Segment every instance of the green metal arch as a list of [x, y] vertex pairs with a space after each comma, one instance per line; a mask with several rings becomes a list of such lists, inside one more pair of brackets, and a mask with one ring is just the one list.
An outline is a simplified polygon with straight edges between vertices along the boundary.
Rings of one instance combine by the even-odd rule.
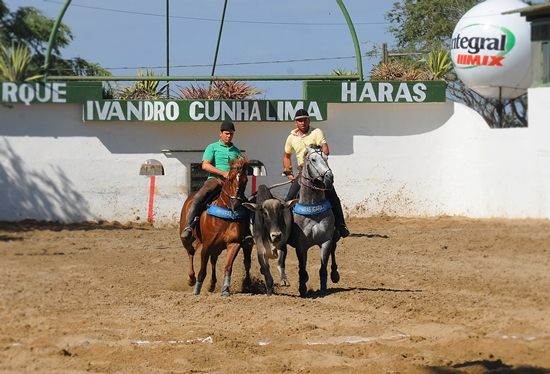
[[363, 80], [363, 76], [362, 63], [360, 48], [355, 29], [348, 12], [342, 0], [336, 0], [345, 18], [347, 23], [350, 30], [350, 34], [351, 34], [355, 49], [357, 66], [359, 76], [361, 81]]
[[66, 0], [66, 1], [61, 10], [53, 26], [50, 36], [46, 52], [45, 59], [44, 70], [45, 68], [44, 81], [47, 81], [49, 66], [50, 62], [51, 52], [54, 40], [62, 19], [64, 15], [72, 0]]
[[[363, 74], [361, 54], [359, 44], [354, 26], [347, 10], [342, 0], [336, 0], [345, 18], [352, 37], [356, 55], [356, 58], [359, 80], [363, 81]], [[66, 0], [55, 22], [51, 32], [46, 52], [44, 70], [45, 68], [44, 81], [47, 81], [52, 47], [55, 37], [64, 15], [72, 0]], [[220, 34], [218, 38], [218, 46], [221, 36], [221, 28], [220, 30]], [[213, 68], [215, 70], [215, 60]]]

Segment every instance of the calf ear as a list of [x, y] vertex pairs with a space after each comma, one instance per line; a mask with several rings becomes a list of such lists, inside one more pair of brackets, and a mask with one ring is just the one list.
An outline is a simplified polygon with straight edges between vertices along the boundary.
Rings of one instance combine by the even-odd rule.
[[243, 202], [242, 205], [243, 206], [247, 209], [253, 211], [260, 211], [261, 207], [260, 205], [253, 203], [247, 202]]
[[288, 201], [284, 203], [283, 209], [289, 209], [293, 207], [294, 207], [294, 206], [298, 201], [298, 199], [295, 199]]

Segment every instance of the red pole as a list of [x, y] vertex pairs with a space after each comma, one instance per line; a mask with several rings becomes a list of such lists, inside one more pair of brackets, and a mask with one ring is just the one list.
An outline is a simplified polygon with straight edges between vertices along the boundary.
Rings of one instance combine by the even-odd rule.
[[253, 175], [252, 178], [251, 192], [252, 194], [256, 192], [256, 176]]
[[148, 218], [148, 222], [152, 224], [153, 224], [153, 213], [154, 199], [155, 179], [155, 175], [151, 176], [150, 189], [149, 201]]

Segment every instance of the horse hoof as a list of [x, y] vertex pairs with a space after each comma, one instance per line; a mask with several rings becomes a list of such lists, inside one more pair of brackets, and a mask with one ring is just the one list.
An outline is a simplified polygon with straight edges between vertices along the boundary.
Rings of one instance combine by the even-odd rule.
[[202, 287], [202, 282], [197, 282], [194, 289], [193, 294], [194, 295], [199, 295]]
[[228, 290], [224, 290], [223, 292], [222, 290], [221, 296], [227, 297], [230, 296], [230, 292]]
[[290, 282], [286, 279], [281, 279], [280, 282], [280, 286], [288, 287], [290, 286]]
[[210, 292], [214, 292], [215, 290], [215, 284], [210, 284], [208, 290]]
[[340, 279], [340, 276], [338, 272], [336, 270], [335, 272], [331, 272], [331, 281], [334, 283], [338, 283]]
[[266, 292], [267, 296], [271, 296], [273, 293], [273, 289], [267, 289]]
[[194, 277], [189, 277], [187, 282], [188, 286], [195, 286], [196, 282], [196, 278]]

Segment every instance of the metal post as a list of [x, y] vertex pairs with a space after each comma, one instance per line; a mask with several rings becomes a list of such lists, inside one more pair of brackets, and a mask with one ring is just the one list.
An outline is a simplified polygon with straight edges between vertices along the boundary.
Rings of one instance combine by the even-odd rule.
[[[311, 80], [315, 81], [326, 80], [343, 81], [360, 80], [359, 75], [354, 74], [352, 75], [343, 75], [339, 76], [333, 75], [310, 75], [266, 76], [181, 76], [171, 76], [171, 80], [178, 81], [187, 81], [191, 82], [198, 81], [226, 80], [239, 81], [280, 81], [289, 80], [300, 81]], [[48, 81], [137, 81], [162, 81], [166, 80], [166, 77], [153, 76], [53, 76], [48, 78]]]
[[383, 64], [387, 64], [388, 62], [388, 53], [387, 44], [388, 43], [384, 42], [382, 44], [382, 62]]
[[499, 97], [497, 107], [497, 112], [499, 117], [498, 122], [499, 129], [503, 127], [503, 114], [502, 95], [502, 87], [499, 87]]
[[214, 76], [215, 72], [215, 69], [217, 61], [217, 57], [223, 28], [224, 21], [226, 10], [227, 4], [227, 0], [224, 1], [224, 6], [223, 10], [222, 15], [219, 32], [217, 43], [214, 60], [212, 70], [211, 76]]
[[[166, 0], [166, 59], [167, 77], [171, 76], [170, 75], [169, 53], [169, 0]], [[170, 99], [170, 83], [171, 82], [167, 81], [167, 98]]]

